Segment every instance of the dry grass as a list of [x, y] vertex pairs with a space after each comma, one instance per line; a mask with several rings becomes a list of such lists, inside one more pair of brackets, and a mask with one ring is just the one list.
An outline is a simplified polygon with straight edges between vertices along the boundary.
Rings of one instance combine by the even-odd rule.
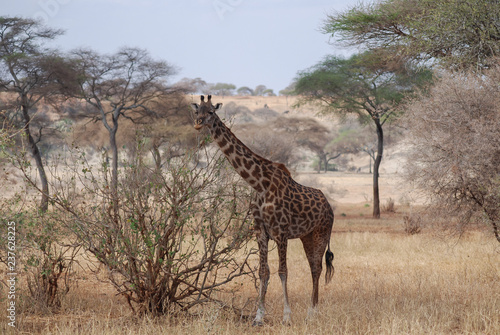
[[[112, 288], [97, 281], [87, 274], [81, 272], [79, 283], [63, 302], [62, 310], [56, 315], [18, 315], [19, 333], [34, 334], [274, 334], [500, 334], [500, 247], [486, 232], [470, 231], [458, 240], [441, 240], [429, 231], [410, 236], [404, 233], [402, 214], [397, 213], [377, 221], [366, 218], [370, 208], [351, 205], [338, 208], [337, 213], [345, 213], [337, 216], [332, 241], [335, 271], [334, 280], [328, 286], [320, 285], [320, 306], [314, 317], [306, 321], [310, 298], [311, 282], [307, 264], [300, 241], [294, 239], [289, 246], [289, 292], [292, 309], [292, 326], [281, 326], [282, 308], [281, 286], [277, 274], [277, 253], [274, 249], [270, 255], [271, 279], [267, 299], [268, 314], [265, 327], [252, 328], [249, 320], [242, 319], [216, 306], [206, 308], [202, 314], [194, 317], [182, 316], [153, 319], [133, 317], [122, 298], [115, 296]], [[252, 282], [245, 283], [236, 300], [242, 304], [248, 300], [252, 307], [257, 294]], [[9, 333], [2, 314], [0, 333]]]

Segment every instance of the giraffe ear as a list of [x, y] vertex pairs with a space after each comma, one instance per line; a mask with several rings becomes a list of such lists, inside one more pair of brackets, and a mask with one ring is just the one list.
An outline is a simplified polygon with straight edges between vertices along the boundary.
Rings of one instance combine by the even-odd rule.
[[216, 112], [218, 110], [222, 107], [223, 104], [221, 103], [217, 103], [214, 108]]
[[191, 106], [195, 111], [198, 111], [199, 105], [196, 103], [192, 103]]

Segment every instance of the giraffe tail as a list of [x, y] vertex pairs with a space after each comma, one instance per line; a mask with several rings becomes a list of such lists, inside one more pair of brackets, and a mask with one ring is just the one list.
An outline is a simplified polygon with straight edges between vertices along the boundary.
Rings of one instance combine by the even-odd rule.
[[332, 251], [330, 249], [330, 243], [328, 243], [328, 248], [325, 255], [326, 267], [325, 281], [327, 285], [330, 282], [334, 274], [334, 268], [332, 264], [333, 258], [334, 260], [334, 255]]
[[327, 212], [329, 217], [327, 223], [328, 221], [327, 237], [328, 235], [328, 246], [327, 250], [325, 254], [326, 269], [325, 278], [325, 283], [328, 284], [331, 280], [334, 274], [334, 268], [332, 264], [334, 257], [334, 255], [330, 248], [330, 244], [332, 228], [334, 221], [334, 214], [332, 209], [330, 205], [327, 206], [328, 209]]

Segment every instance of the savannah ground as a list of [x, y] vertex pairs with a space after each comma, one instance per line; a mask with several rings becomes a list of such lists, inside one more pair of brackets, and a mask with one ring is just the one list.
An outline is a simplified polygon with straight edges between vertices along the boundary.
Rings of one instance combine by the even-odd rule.
[[[134, 316], [129, 309], [125, 299], [115, 295], [114, 289], [84, 269], [79, 270], [71, 291], [64, 299], [60, 311], [54, 314], [30, 314], [17, 311], [17, 331], [23, 334], [272, 334], [500, 334], [500, 247], [489, 232], [476, 227], [459, 237], [444, 236], [428, 222], [420, 234], [408, 235], [404, 232], [403, 216], [416, 208], [396, 202], [396, 213], [383, 213], [381, 220], [371, 220], [371, 206], [363, 194], [369, 194], [371, 174], [330, 173], [315, 176], [336, 180], [336, 185], [343, 185], [342, 179], [347, 177], [358, 194], [357, 203], [337, 202], [335, 210], [336, 216], [331, 243], [334, 254], [335, 274], [331, 283], [326, 287], [322, 278], [320, 289], [320, 301], [317, 312], [312, 318], [306, 319], [310, 301], [311, 282], [309, 268], [299, 239], [290, 241], [288, 249], [289, 292], [292, 311], [292, 323], [289, 327], [281, 324], [283, 304], [281, 286], [277, 272], [278, 258], [275, 248], [270, 253], [271, 280], [267, 296], [267, 310], [266, 325], [257, 328], [251, 327], [251, 318], [242, 317], [217, 306], [208, 307], [196, 316], [166, 316], [155, 319]], [[236, 305], [246, 305], [246, 315], [255, 312], [255, 301], [258, 293], [252, 281], [243, 282], [233, 301]], [[5, 309], [1, 316], [1, 333], [15, 333], [7, 326]], [[390, 187], [394, 179], [389, 175], [382, 179], [381, 189]], [[393, 198], [402, 198], [402, 192], [392, 194]], [[351, 193], [347, 187], [344, 197]]]
[[[312, 287], [309, 268], [300, 240], [290, 240], [288, 248], [288, 287], [292, 313], [292, 324], [288, 326], [281, 325], [283, 306], [281, 285], [278, 275], [278, 257], [276, 249], [272, 249], [269, 256], [271, 276], [266, 302], [267, 314], [264, 326], [255, 328], [250, 325], [255, 312], [258, 289], [252, 280], [229, 284], [238, 291], [232, 296], [225, 297], [228, 305], [244, 306], [244, 315], [238, 315], [218, 305], [209, 306], [196, 315], [168, 315], [156, 318], [134, 316], [123, 296], [117, 296], [113, 287], [105, 281], [104, 271], [96, 275], [89, 271], [84, 262], [72, 279], [73, 284], [57, 312], [29, 313], [22, 296], [29, 293], [20, 280], [17, 292], [16, 330], [7, 325], [6, 296], [5, 286], [0, 293], [0, 302], [5, 306], [0, 314], [0, 334], [160, 334], [500, 334], [500, 246], [491, 232], [481, 226], [473, 226], [460, 237], [447, 235], [434, 223], [438, 218], [422, 217], [422, 232], [409, 236], [404, 229], [404, 216], [417, 213], [422, 207], [422, 199], [410, 192], [399, 177], [403, 157], [397, 149], [388, 149], [381, 166], [380, 186], [382, 210], [390, 198], [395, 201], [395, 212], [383, 212], [380, 220], [372, 220], [372, 175], [367, 172], [368, 156], [353, 157], [353, 164], [361, 168], [361, 173], [339, 172], [318, 173], [301, 170], [296, 177], [299, 182], [320, 188], [333, 200], [335, 216], [331, 242], [334, 259], [335, 274], [331, 283], [325, 287], [323, 276], [320, 285], [320, 300], [316, 314], [306, 320]], [[279, 97], [218, 97], [213, 101], [234, 102], [254, 110], [265, 106], [283, 115], [315, 115], [315, 111], [293, 110], [293, 98]], [[5, 267], [1, 265], [0, 276], [5, 277]], [[258, 267], [258, 258], [253, 258], [253, 266]], [[332, 121], [321, 118], [327, 123]]]

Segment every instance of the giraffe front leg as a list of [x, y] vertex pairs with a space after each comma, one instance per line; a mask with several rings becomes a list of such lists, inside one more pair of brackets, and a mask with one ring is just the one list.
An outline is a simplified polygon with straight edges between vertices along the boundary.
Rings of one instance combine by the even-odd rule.
[[265, 298], [267, 290], [270, 273], [268, 262], [268, 239], [263, 232], [258, 238], [259, 253], [260, 257], [259, 264], [259, 269], [260, 287], [259, 292], [258, 307], [255, 319], [253, 321], [252, 326], [262, 326], [265, 314]]
[[279, 276], [281, 280], [284, 298], [283, 324], [287, 325], [291, 323], [291, 309], [289, 303], [287, 287], [287, 266], [286, 262], [287, 248], [287, 240], [286, 238], [278, 243], [279, 265], [279, 271], [278, 269]]

